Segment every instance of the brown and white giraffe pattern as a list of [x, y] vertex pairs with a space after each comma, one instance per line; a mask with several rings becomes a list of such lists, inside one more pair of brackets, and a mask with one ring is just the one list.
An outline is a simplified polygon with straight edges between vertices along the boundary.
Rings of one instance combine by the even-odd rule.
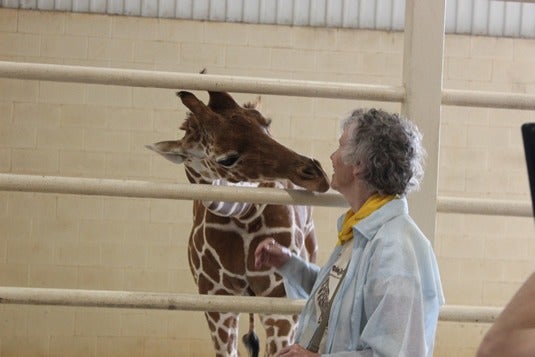
[[[269, 123], [255, 108], [238, 106], [227, 93], [209, 91], [210, 99], [207, 107], [191, 93], [178, 92], [182, 101], [192, 112], [181, 127], [186, 133], [181, 140], [160, 142], [148, 147], [175, 163], [184, 163], [189, 182], [199, 184], [239, 184], [244, 181], [253, 182], [255, 186], [294, 189], [298, 187], [304, 187], [310, 190], [324, 192], [329, 186], [326, 175], [317, 161], [300, 155], [281, 145], [270, 137], [267, 128]], [[285, 297], [282, 278], [272, 270], [257, 271], [254, 267], [254, 252], [258, 244], [267, 237], [271, 237], [305, 259], [315, 260], [317, 247], [311, 207], [261, 204], [208, 202], [193, 201], [193, 221], [188, 248], [189, 264], [200, 294]], [[217, 356], [238, 356], [238, 314], [232, 313], [206, 312], [206, 316]], [[297, 316], [259, 315], [266, 332], [265, 356], [273, 356], [283, 347], [293, 343]]]

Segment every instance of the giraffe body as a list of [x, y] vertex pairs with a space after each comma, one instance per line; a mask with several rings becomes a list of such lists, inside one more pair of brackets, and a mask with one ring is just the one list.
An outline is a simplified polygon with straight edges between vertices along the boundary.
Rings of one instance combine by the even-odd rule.
[[[210, 92], [208, 107], [189, 92], [178, 92], [182, 102], [192, 111], [181, 128], [187, 132], [181, 140], [160, 142], [148, 147], [175, 163], [184, 163], [187, 176], [192, 184], [225, 184], [250, 185], [294, 189], [300, 187], [322, 192], [327, 191], [329, 184], [326, 175], [317, 161], [301, 156], [273, 140], [267, 131], [269, 123], [252, 105], [240, 106], [226, 93]], [[258, 244], [267, 237], [272, 237], [281, 244], [288, 247], [296, 254], [308, 260], [315, 261], [317, 247], [311, 208], [303, 206], [193, 201], [193, 224], [190, 234], [188, 249], [189, 265], [200, 294], [279, 297], [286, 297], [282, 278], [271, 269], [259, 271], [254, 269], [254, 252]], [[237, 356], [238, 313], [205, 312], [217, 356]], [[297, 316], [271, 315], [261, 315], [260, 319], [266, 331], [265, 356], [274, 355], [283, 347], [293, 342]]]

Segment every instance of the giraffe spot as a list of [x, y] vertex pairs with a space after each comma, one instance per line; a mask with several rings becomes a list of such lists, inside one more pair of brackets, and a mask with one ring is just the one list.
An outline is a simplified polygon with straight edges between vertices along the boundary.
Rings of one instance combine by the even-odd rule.
[[[219, 259], [221, 268], [233, 274], [241, 275], [245, 275], [245, 268], [244, 263], [245, 257], [243, 239], [241, 235], [236, 232], [221, 230], [214, 228], [208, 228], [205, 230], [206, 240], [207, 244], [211, 246], [214, 251], [220, 252]], [[203, 260], [203, 268], [204, 266], [204, 258]]]
[[208, 275], [208, 277], [214, 281], [219, 282], [220, 279], [219, 274], [221, 267], [218, 261], [215, 257], [210, 250], [205, 250], [205, 251], [202, 257], [202, 268], [204, 274]]
[[202, 273], [200, 273], [198, 279], [198, 289], [199, 293], [203, 294], [213, 290], [214, 286], [214, 284]]

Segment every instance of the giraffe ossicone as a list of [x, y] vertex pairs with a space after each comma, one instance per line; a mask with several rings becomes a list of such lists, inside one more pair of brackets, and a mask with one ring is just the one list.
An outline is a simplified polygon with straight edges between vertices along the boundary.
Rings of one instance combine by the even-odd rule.
[[[189, 181], [196, 184], [237, 185], [291, 189], [300, 187], [311, 191], [324, 192], [329, 189], [329, 180], [318, 161], [299, 154], [276, 141], [269, 133], [269, 121], [257, 109], [256, 104], [238, 105], [228, 93], [209, 91], [209, 101], [207, 105], [190, 92], [180, 91], [177, 95], [190, 112], [181, 126], [185, 133], [182, 139], [163, 141], [146, 146], [174, 163], [183, 164]], [[189, 238], [188, 253], [189, 265], [200, 294], [237, 295], [280, 297], [286, 296], [282, 279], [273, 269], [259, 271], [254, 268], [254, 252], [259, 243], [267, 237], [272, 237], [281, 244], [288, 247], [296, 254], [310, 261], [315, 261], [317, 250], [311, 207], [302, 206], [193, 201], [193, 224]], [[217, 356], [237, 356], [238, 313], [205, 312]], [[260, 315], [260, 319], [266, 330], [265, 356], [275, 355], [284, 346], [293, 343], [297, 316], [269, 315]], [[251, 315], [248, 339], [254, 334], [254, 320]]]

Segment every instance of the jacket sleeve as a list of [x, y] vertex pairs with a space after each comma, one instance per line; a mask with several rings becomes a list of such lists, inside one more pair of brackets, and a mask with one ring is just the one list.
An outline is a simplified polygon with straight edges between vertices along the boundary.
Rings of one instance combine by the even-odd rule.
[[319, 267], [312, 263], [306, 261], [294, 254], [293, 253], [291, 259], [276, 271], [283, 276], [285, 289], [288, 297], [296, 299], [307, 299], [314, 285], [319, 271]]

